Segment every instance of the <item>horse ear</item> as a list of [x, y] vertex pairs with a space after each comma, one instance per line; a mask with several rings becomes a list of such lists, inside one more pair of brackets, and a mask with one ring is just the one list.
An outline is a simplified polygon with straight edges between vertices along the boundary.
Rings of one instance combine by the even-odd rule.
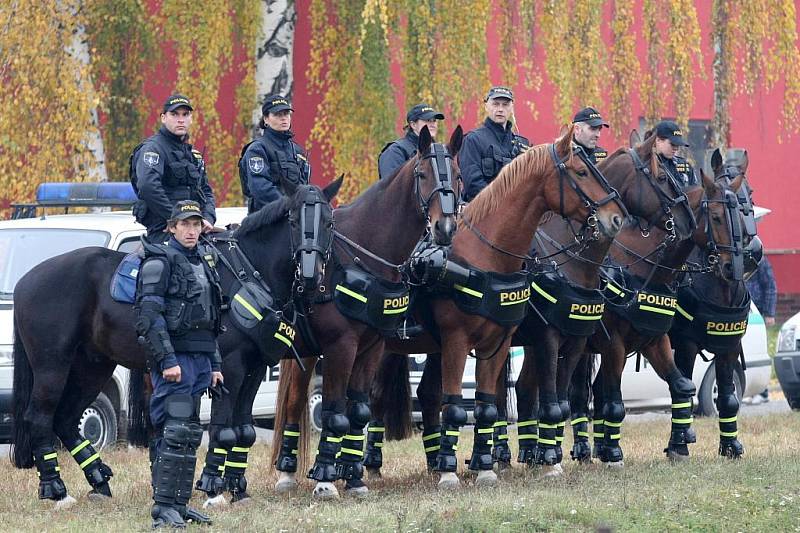
[[429, 150], [432, 143], [432, 137], [427, 126], [423, 126], [419, 134], [418, 149], [419, 155], [428, 154]]
[[448, 151], [452, 157], [455, 157], [459, 152], [462, 145], [464, 135], [462, 127], [458, 125], [451, 135], [448, 146]]
[[739, 190], [743, 182], [744, 178], [744, 173], [741, 173], [735, 178], [731, 181], [730, 186], [731, 190], [735, 192]]
[[566, 136], [568, 132], [572, 129], [572, 126], [568, 124], [562, 124], [559, 130], [558, 138], [560, 139]]
[[633, 148], [642, 142], [642, 138], [640, 134], [637, 129], [633, 129], [630, 134], [629, 137], [629, 145], [632, 149]]
[[337, 179], [327, 185], [322, 191], [325, 198], [330, 203], [333, 199], [338, 193], [343, 182], [344, 178], [344, 174], [341, 174]]
[[711, 167], [715, 174], [718, 175], [721, 168], [723, 164], [722, 156], [720, 152], [719, 148], [714, 150], [714, 151], [711, 157]]
[[744, 173], [745, 175], [749, 162], [749, 160], [747, 150], [744, 150], [744, 152], [742, 158], [742, 162], [740, 165], [740, 169], [743, 175]]
[[[696, 210], [702, 200], [704, 195], [706, 192], [704, 187], [695, 186], [688, 189], [685, 193], [687, 197], [688, 203], [692, 210]], [[714, 184], [712, 179], [712, 189]]]
[[706, 175], [702, 168], [699, 170], [702, 184], [704, 189], [710, 196], [713, 192], [716, 186], [714, 181], [710, 176]]
[[556, 150], [559, 155], [563, 156], [570, 153], [571, 145], [574, 133], [574, 125], [566, 125], [566, 124], [561, 127], [561, 136], [557, 139], [556, 144]]

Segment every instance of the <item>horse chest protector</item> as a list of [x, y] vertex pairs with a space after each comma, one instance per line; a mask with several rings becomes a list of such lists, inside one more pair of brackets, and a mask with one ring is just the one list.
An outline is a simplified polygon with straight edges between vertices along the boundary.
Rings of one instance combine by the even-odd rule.
[[469, 276], [464, 284], [456, 283], [452, 284], [452, 297], [457, 306], [465, 313], [478, 315], [488, 319], [502, 326], [515, 326], [520, 324], [525, 316], [527, 303], [531, 293], [526, 272], [518, 272], [507, 274], [492, 272], [486, 272], [469, 267]]
[[271, 295], [258, 284], [250, 282], [243, 282], [233, 294], [230, 301], [230, 318], [239, 330], [251, 337], [258, 346], [262, 356], [271, 366], [278, 363], [288, 348], [292, 346], [296, 333], [294, 327], [283, 319], [273, 308], [274, 303]]
[[705, 300], [694, 290], [690, 288], [682, 288], [678, 294], [678, 312], [672, 332], [687, 336], [703, 348], [715, 354], [728, 352], [738, 349], [741, 339], [745, 333], [748, 325], [750, 308], [750, 296], [744, 291], [744, 300], [740, 305], [731, 307], [716, 305]]
[[636, 331], [643, 335], [651, 337], [657, 337], [667, 333], [672, 326], [678, 304], [675, 292], [665, 285], [657, 284], [651, 284], [643, 288], [644, 280], [637, 276], [633, 276], [626, 273], [622, 283], [618, 280], [608, 279], [605, 289], [606, 296], [610, 302], [609, 309], [628, 320]]
[[555, 327], [564, 335], [587, 337], [593, 334], [602, 316], [605, 309], [603, 298], [599, 291], [576, 286], [564, 279], [553, 273], [536, 273], [531, 276], [531, 304], [549, 324]]
[[402, 321], [407, 311], [410, 299], [409, 289], [406, 284], [387, 281], [374, 276], [357, 267], [351, 266], [339, 266], [333, 274], [334, 300], [336, 306], [340, 313], [349, 318], [366, 324], [382, 332], [394, 332]]

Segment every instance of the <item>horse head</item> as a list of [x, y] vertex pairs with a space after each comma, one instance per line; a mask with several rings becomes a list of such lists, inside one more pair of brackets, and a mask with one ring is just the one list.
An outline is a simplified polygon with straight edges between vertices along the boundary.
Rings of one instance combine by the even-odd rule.
[[439, 245], [450, 245], [457, 226], [456, 218], [460, 193], [460, 173], [456, 161], [456, 157], [461, 147], [463, 139], [463, 131], [460, 125], [453, 132], [447, 146], [434, 142], [426, 125], [420, 130], [417, 159], [414, 169], [415, 187], [418, 204], [423, 214], [428, 220], [432, 228], [435, 242]]

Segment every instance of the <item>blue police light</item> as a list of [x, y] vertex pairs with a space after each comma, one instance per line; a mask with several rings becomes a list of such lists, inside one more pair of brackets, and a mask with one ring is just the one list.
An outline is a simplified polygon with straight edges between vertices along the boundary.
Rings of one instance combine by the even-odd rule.
[[137, 197], [130, 183], [120, 182], [106, 182], [102, 183], [42, 183], [37, 189], [36, 198], [37, 204], [44, 206], [58, 206], [62, 207], [81, 206], [87, 207], [96, 206], [130, 206], [136, 202]]

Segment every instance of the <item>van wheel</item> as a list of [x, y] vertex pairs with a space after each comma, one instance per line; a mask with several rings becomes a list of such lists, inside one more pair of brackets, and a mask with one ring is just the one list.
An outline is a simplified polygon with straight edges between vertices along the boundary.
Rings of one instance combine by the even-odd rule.
[[312, 390], [309, 396], [308, 404], [310, 424], [312, 430], [318, 433], [322, 432], [322, 379], [315, 377], [314, 381], [311, 388]]
[[[702, 382], [698, 395], [698, 403], [697, 414], [700, 416], [718, 416], [716, 402], [718, 395], [718, 386], [716, 380], [715, 362], [708, 367]], [[741, 406], [743, 390], [741, 375], [738, 365], [737, 365], [733, 374], [734, 389]]]
[[787, 396], [787, 400], [792, 410], [800, 410], [800, 396], [796, 396], [790, 397]]
[[118, 423], [117, 416], [112, 403], [104, 393], [100, 393], [93, 403], [85, 410], [79, 422], [79, 431], [84, 438], [90, 441], [91, 445], [98, 451], [105, 447], [113, 444], [117, 441], [118, 435]]

